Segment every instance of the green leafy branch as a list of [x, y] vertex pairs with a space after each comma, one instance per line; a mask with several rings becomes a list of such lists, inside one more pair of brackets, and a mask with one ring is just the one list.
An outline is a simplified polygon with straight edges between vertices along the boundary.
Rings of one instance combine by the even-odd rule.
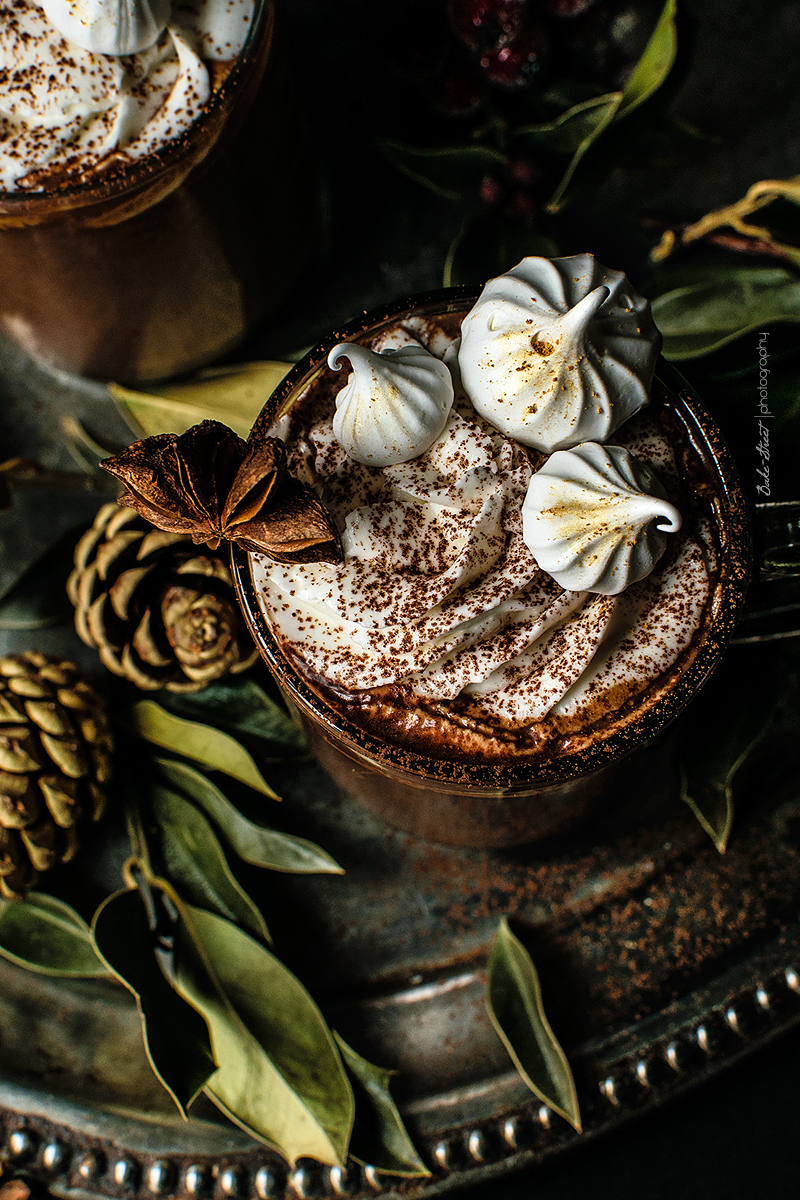
[[663, 354], [672, 361], [696, 359], [728, 345], [745, 334], [778, 322], [797, 323], [800, 319], [800, 280], [794, 273], [783, 268], [755, 265], [743, 266], [735, 262], [726, 264], [707, 264], [693, 268], [677, 269], [660, 274], [651, 288], [653, 317], [664, 338]]
[[545, 206], [545, 212], [556, 214], [567, 204], [570, 185], [583, 158], [604, 132], [637, 109], [661, 87], [671, 70], [677, 53], [676, 0], [667, 0], [652, 34], [643, 52], [622, 89], [589, 98], [569, 108], [550, 121], [516, 128], [512, 132], [513, 138], [522, 138], [551, 153], [569, 156], [569, 162], [553, 194]]
[[[208, 769], [240, 782], [262, 797], [278, 801], [249, 751], [234, 735], [242, 725], [248, 737], [279, 758], [283, 730], [290, 758], [300, 749], [277, 706], [250, 681], [217, 684], [217, 690], [247, 692], [226, 711], [232, 733], [170, 711], [151, 700], [138, 701], [122, 714], [123, 728], [136, 740], [138, 769], [125, 772], [126, 812], [133, 854], [124, 868], [125, 887], [102, 902], [90, 926], [64, 902], [32, 892], [26, 901], [0, 905], [0, 953], [27, 968], [65, 976], [96, 976], [111, 973], [133, 993], [141, 1016], [145, 1049], [153, 1070], [184, 1116], [201, 1090], [238, 1125], [294, 1163], [300, 1156], [342, 1166], [349, 1153], [384, 1172], [407, 1176], [428, 1175], [389, 1092], [390, 1073], [364, 1060], [333, 1033], [305, 986], [275, 957], [264, 916], [237, 878], [228, 859], [279, 872], [340, 874], [342, 869], [329, 854], [309, 840], [281, 832], [244, 814], [205, 773]], [[214, 686], [198, 696], [167, 698], [195, 714], [215, 708]]]
[[439, 197], [460, 202], [477, 195], [481, 177], [489, 171], [506, 168], [516, 143], [531, 145], [568, 162], [545, 208], [546, 213], [556, 214], [566, 205], [570, 186], [582, 159], [604, 132], [636, 110], [660, 88], [671, 71], [677, 53], [676, 0], [666, 0], [652, 35], [623, 88], [581, 100], [546, 121], [510, 127], [497, 115], [476, 132], [474, 143], [433, 148], [412, 146], [387, 140], [379, 144], [383, 152], [399, 171]]

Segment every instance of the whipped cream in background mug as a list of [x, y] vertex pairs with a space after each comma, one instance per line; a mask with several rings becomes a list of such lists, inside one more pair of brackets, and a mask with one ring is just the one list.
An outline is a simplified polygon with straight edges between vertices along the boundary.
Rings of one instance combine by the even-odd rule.
[[317, 224], [314, 166], [296, 109], [273, 0], [46, 0], [41, 8], [25, 0], [0, 1], [0, 329], [32, 359], [75, 375], [124, 383], [160, 380], [199, 368], [230, 352], [260, 323], [277, 312], [305, 266]]
[[[188, 0], [167, 10], [167, 26], [149, 25], [155, 40], [137, 53], [96, 53], [64, 35], [44, 9], [28, 0], [4, 0], [0, 5], [0, 188], [7, 190], [41, 190], [60, 176], [82, 175], [118, 150], [135, 159], [156, 150], [192, 126], [211, 96], [213, 66], [233, 61], [243, 49], [253, 14], [253, 0]], [[122, 30], [109, 14], [129, 16], [126, 4], [108, 4], [107, 0], [72, 0], [56, 4], [52, 1], [45, 7], [68, 18], [60, 24], [75, 35], [74, 9], [85, 9], [87, 29], [105, 15], [107, 29], [120, 33], [116, 45], [125, 46]]]

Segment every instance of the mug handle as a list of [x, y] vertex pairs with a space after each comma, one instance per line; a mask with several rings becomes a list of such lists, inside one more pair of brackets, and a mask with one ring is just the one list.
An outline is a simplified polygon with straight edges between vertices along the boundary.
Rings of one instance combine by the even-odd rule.
[[744, 610], [731, 640], [733, 644], [751, 644], [800, 637], [800, 501], [755, 503], [751, 508], [754, 559], [754, 571]]
[[758, 503], [753, 508], [754, 581], [765, 582], [800, 576], [800, 501]]

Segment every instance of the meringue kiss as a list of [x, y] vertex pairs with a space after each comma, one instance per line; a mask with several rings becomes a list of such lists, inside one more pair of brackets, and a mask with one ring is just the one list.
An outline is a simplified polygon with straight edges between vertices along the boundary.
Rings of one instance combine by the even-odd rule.
[[589, 440], [605, 441], [618, 426], [646, 404], [661, 341], [650, 315], [649, 303], [633, 291], [624, 273], [602, 267], [590, 254], [557, 259], [527, 257], [511, 271], [489, 282], [463, 323], [459, 363], [463, 384], [475, 409], [505, 435], [547, 453]]
[[334, 370], [340, 369], [339, 359], [347, 357], [352, 365], [352, 373], [337, 397], [333, 428], [336, 439], [349, 456], [358, 462], [377, 468], [407, 462], [424, 453], [442, 433], [453, 403], [454, 391], [451, 373], [446, 365], [420, 345], [406, 345], [398, 349], [376, 352], [357, 344], [345, 343], [335, 347], [328, 356], [328, 365]]
[[615, 596], [650, 573], [666, 548], [666, 534], [681, 529], [681, 513], [667, 500], [664, 488], [650, 468], [622, 447], [586, 442], [570, 450], [555, 452], [531, 479], [522, 508], [523, 539], [541, 568], [567, 590]]

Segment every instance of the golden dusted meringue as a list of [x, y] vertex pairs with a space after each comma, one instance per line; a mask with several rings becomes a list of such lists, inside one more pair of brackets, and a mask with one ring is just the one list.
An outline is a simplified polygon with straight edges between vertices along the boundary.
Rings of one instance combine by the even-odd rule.
[[114, 56], [124, 56], [137, 53], [154, 45], [169, 22], [171, 11], [171, 0], [41, 0], [41, 6], [51, 24], [71, 42], [89, 52]]
[[352, 373], [337, 397], [333, 428], [336, 439], [349, 456], [358, 462], [378, 468], [410, 461], [426, 451], [442, 433], [453, 403], [454, 387], [448, 367], [418, 343], [378, 353], [351, 342], [335, 346], [328, 356], [328, 365], [335, 370], [340, 369], [340, 358], [347, 357], [352, 365]]
[[650, 573], [666, 547], [666, 533], [679, 531], [682, 521], [679, 511], [667, 500], [665, 490], [650, 468], [624, 448], [587, 442], [568, 450], [555, 452], [531, 479], [522, 508], [523, 539], [541, 568], [567, 590], [614, 596]]
[[649, 390], [662, 339], [651, 319], [649, 303], [634, 291], [623, 273], [602, 267], [589, 253], [560, 259], [528, 257], [508, 273], [489, 281], [463, 324], [458, 362], [464, 387], [477, 412], [508, 436], [547, 453], [586, 441], [605, 441], [615, 429], [648, 402]]

